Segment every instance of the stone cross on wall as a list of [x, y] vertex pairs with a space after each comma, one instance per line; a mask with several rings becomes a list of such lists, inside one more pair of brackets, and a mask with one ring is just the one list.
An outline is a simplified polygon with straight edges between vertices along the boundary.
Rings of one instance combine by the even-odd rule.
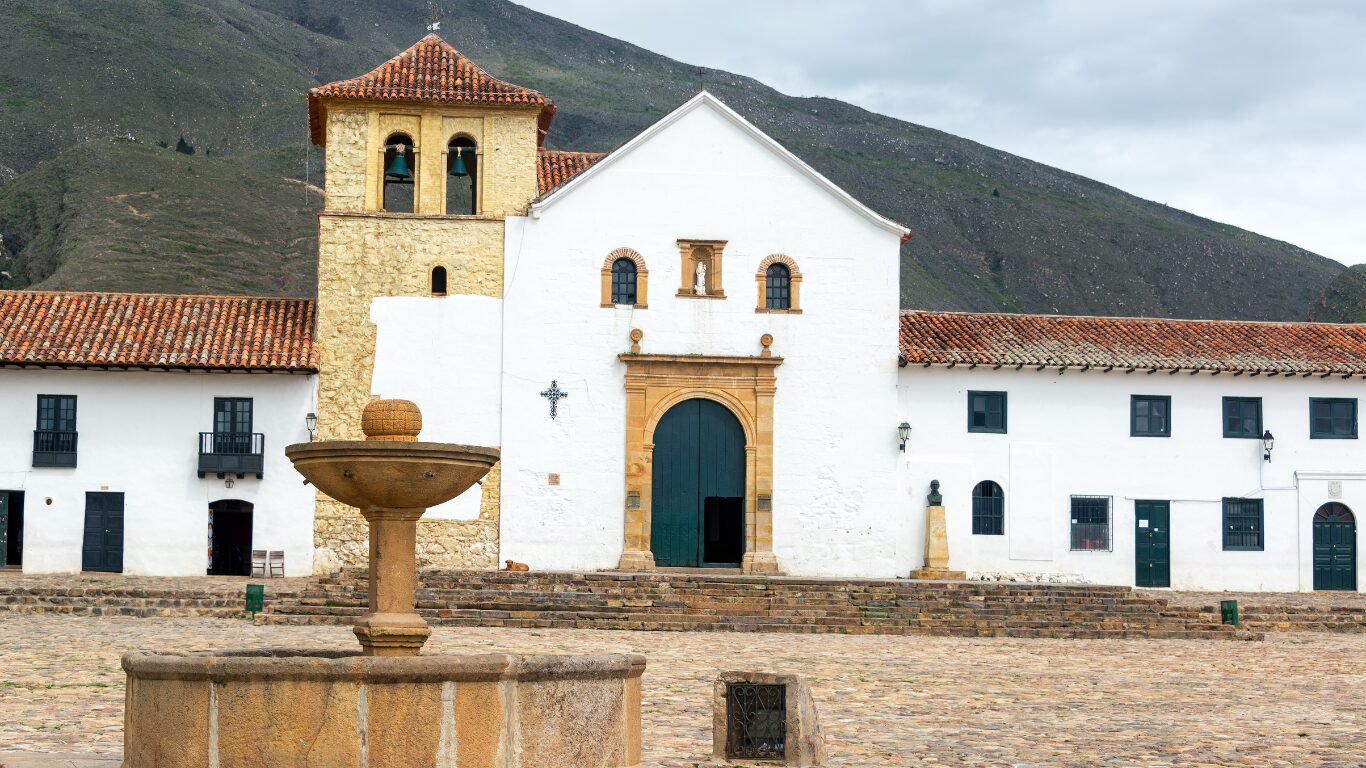
[[568, 393], [558, 389], [557, 380], [552, 380], [551, 386], [539, 394], [550, 401], [550, 417], [552, 420], [556, 419], [558, 410], [558, 401], [568, 397]]

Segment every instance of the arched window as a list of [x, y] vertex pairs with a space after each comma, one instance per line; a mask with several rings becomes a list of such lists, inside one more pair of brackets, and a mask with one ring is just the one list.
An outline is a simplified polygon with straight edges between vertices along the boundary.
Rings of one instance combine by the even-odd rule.
[[445, 210], [447, 215], [474, 215], [478, 213], [477, 189], [478, 159], [477, 147], [474, 141], [467, 137], [461, 136], [453, 139], [448, 143], [446, 169], [446, 206]]
[[632, 305], [636, 304], [637, 288], [637, 268], [635, 263], [631, 258], [621, 257], [614, 261], [612, 267], [612, 280], [611, 303], [615, 305]]
[[1004, 494], [1002, 489], [997, 483], [988, 480], [977, 483], [972, 492], [972, 534], [977, 535], [1004, 535]]
[[443, 266], [436, 266], [431, 269], [430, 280], [431, 293], [435, 296], [444, 296], [447, 292], [447, 269]]
[[791, 273], [787, 266], [780, 263], [773, 263], [766, 269], [766, 308], [786, 310], [791, 308]]
[[386, 138], [383, 160], [383, 191], [382, 202], [383, 210], [387, 212], [410, 213], [415, 212], [415, 197], [417, 168], [415, 147], [412, 140], [407, 134], [395, 133]]

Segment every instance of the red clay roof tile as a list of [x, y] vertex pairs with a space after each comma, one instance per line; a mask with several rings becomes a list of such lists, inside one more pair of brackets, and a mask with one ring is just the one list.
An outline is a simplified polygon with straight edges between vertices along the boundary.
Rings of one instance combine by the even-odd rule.
[[302, 371], [316, 371], [318, 363], [314, 337], [315, 306], [313, 299], [32, 291], [0, 291], [0, 365]]
[[961, 364], [1027, 366], [1263, 372], [1268, 373], [1366, 375], [1366, 325], [1034, 315], [991, 313], [904, 311], [900, 317], [900, 354], [908, 364]]
[[313, 142], [319, 145], [325, 144], [325, 122], [321, 101], [326, 98], [337, 98], [381, 101], [541, 107], [540, 126], [542, 136], [547, 129], [555, 108], [544, 95], [532, 89], [511, 84], [492, 77], [436, 34], [429, 34], [411, 47], [364, 75], [316, 87], [308, 93], [310, 131]]
[[569, 180], [604, 157], [606, 153], [598, 153], [563, 151], [539, 149], [537, 173], [539, 192], [542, 196]]

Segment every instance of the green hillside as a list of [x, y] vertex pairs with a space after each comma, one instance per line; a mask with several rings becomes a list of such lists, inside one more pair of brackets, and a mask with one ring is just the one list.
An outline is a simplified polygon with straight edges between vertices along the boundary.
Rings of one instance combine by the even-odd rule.
[[[360, 74], [421, 37], [423, 0], [9, 0], [0, 9], [0, 180], [19, 177], [0, 191], [0, 225], [15, 286], [109, 288], [142, 285], [185, 291], [297, 292], [310, 270], [297, 262], [315, 223], [299, 186], [283, 177], [320, 181], [320, 152], [307, 147], [304, 92], [309, 85]], [[540, 89], [560, 107], [548, 143], [561, 148], [604, 150], [616, 146], [695, 92], [699, 82], [874, 209], [910, 226], [917, 236], [903, 248], [902, 304], [918, 307], [1271, 319], [1305, 318], [1343, 266], [1299, 248], [1124, 194], [1120, 190], [925, 127], [899, 121], [832, 100], [791, 98], [748, 78], [693, 67], [499, 0], [448, 0], [442, 36], [498, 77]], [[108, 198], [144, 190], [153, 182], [178, 202], [157, 209], [157, 238], [121, 240], [119, 259], [103, 256], [101, 228], [112, 221]], [[104, 138], [132, 135], [155, 159], [138, 168], [97, 159], [117, 150]], [[181, 137], [196, 150], [191, 165], [203, 180], [163, 168], [157, 141], [173, 146]], [[174, 231], [182, 228], [204, 234], [190, 271]], [[78, 172], [99, 180], [100, 193], [73, 194], [70, 187]], [[45, 228], [53, 223], [82, 237], [57, 236]]]

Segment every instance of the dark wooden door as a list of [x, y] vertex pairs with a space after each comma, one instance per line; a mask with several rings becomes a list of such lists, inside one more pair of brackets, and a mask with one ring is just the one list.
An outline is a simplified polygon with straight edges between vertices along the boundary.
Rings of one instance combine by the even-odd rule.
[[1326, 504], [1318, 510], [1313, 520], [1313, 581], [1315, 590], [1356, 590], [1356, 525], [1354, 515], [1345, 505], [1334, 502]]
[[742, 427], [726, 407], [707, 399], [693, 399], [674, 406], [660, 419], [653, 436], [651, 546], [657, 566], [738, 566], [744, 550], [745, 440]]
[[85, 524], [82, 554], [82, 571], [123, 572], [124, 493], [98, 492], [87, 492], [86, 497]]
[[1170, 587], [1170, 510], [1168, 501], [1135, 501], [1136, 527], [1135, 549], [1136, 557], [1136, 585], [1140, 587]]

